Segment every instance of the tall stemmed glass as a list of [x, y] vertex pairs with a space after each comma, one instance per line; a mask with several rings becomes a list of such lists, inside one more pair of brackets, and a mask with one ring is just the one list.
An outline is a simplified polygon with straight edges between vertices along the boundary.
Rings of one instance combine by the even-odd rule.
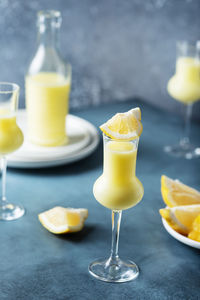
[[6, 194], [6, 175], [7, 163], [6, 156], [16, 150], [22, 145], [23, 141], [23, 133], [17, 125], [16, 120], [16, 114], [18, 105], [19, 89], [19, 85], [12, 83], [0, 82], [0, 151], [1, 159], [2, 181], [2, 194], [0, 202], [0, 220], [12, 220], [16, 219], [20, 217], [25, 213], [24, 208], [20, 205], [11, 204], [11, 203], [7, 201]]
[[103, 134], [104, 146], [104, 164], [103, 173], [96, 181], [93, 188], [94, 195], [97, 201], [104, 206], [112, 210], [112, 240], [111, 253], [109, 259], [99, 259], [93, 262], [89, 266], [89, 271], [91, 275], [101, 280], [109, 282], [124, 282], [132, 280], [138, 276], [139, 272], [137, 265], [133, 262], [128, 260], [126, 261], [119, 259], [118, 250], [120, 226], [122, 211], [134, 206], [142, 199], [144, 191], [141, 183], [137, 178], [135, 174], [137, 151], [139, 138], [129, 141], [117, 141], [110, 138]]
[[195, 43], [190, 43], [187, 41], [178, 41], [177, 46], [176, 73], [169, 81], [167, 88], [170, 95], [176, 100], [182, 102], [185, 110], [184, 117], [184, 136], [182, 137], [177, 145], [167, 146], [164, 148], [165, 152], [178, 157], [184, 157], [188, 159], [197, 157], [198, 150], [195, 146], [191, 144], [189, 134], [190, 136], [190, 124], [193, 104], [200, 99], [200, 71], [199, 42]]

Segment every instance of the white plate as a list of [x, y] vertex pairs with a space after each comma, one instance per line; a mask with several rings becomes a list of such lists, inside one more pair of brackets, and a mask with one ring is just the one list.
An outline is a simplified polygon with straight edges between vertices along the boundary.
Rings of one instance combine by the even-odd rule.
[[92, 153], [96, 148], [98, 144], [99, 140], [99, 136], [96, 128], [92, 124], [85, 120], [81, 118], [69, 114], [66, 119], [66, 130], [68, 134], [69, 140], [67, 145], [56, 147], [43, 147], [34, 145], [28, 142], [26, 134], [26, 110], [19, 110], [18, 113], [17, 121], [24, 134], [24, 143], [21, 148], [12, 154], [8, 156], [8, 167], [29, 168], [35, 168], [55, 166], [70, 163], [76, 161], [85, 157]]
[[195, 241], [184, 236], [180, 234], [171, 228], [169, 224], [168, 225], [167, 221], [162, 218], [162, 221], [165, 228], [169, 234], [179, 241], [187, 245], [195, 248], [200, 249], [200, 242]]

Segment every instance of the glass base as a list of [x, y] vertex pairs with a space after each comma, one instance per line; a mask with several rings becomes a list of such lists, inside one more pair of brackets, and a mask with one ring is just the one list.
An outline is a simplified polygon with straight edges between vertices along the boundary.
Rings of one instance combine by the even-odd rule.
[[24, 206], [11, 204], [7, 204], [3, 206], [0, 206], [0, 220], [4, 220], [8, 221], [17, 219], [23, 216], [25, 212], [25, 209], [22, 207]]
[[139, 274], [139, 270], [137, 266], [134, 262], [127, 260], [128, 261], [123, 261], [118, 258], [118, 259], [114, 261], [110, 258], [106, 260], [104, 259], [100, 259], [93, 262], [89, 265], [89, 273], [96, 278], [103, 281], [107, 282], [111, 282], [120, 283], [130, 281], [136, 279]]
[[179, 144], [171, 146], [165, 146], [164, 149], [165, 152], [175, 157], [180, 157], [188, 159], [191, 159], [195, 158], [200, 157], [200, 153], [199, 148], [197, 148], [193, 145], [189, 143], [183, 144], [185, 143], [179, 143]]

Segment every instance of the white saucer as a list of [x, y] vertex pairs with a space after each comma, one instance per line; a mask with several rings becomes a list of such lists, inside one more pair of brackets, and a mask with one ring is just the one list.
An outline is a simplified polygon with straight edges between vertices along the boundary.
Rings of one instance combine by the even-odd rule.
[[34, 145], [28, 142], [26, 134], [26, 110], [19, 110], [18, 112], [17, 121], [24, 134], [24, 143], [21, 148], [12, 154], [7, 157], [9, 167], [28, 168], [35, 168], [55, 166], [70, 163], [78, 160], [87, 156], [93, 152], [97, 146], [99, 141], [99, 136], [96, 128], [92, 124], [85, 120], [81, 118], [69, 114], [66, 119], [66, 129], [69, 139], [68, 144], [62, 146], [56, 147], [45, 147]]
[[195, 241], [184, 236], [180, 234], [171, 228], [169, 224], [168, 225], [167, 221], [162, 218], [162, 221], [165, 228], [169, 234], [179, 241], [187, 245], [195, 248], [200, 249], [200, 242]]

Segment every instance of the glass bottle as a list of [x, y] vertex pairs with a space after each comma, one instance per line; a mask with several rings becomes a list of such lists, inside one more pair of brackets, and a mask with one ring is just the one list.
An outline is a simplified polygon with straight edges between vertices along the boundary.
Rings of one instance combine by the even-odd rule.
[[30, 64], [25, 78], [26, 92], [27, 125], [28, 129], [28, 140], [33, 143], [44, 146], [57, 146], [65, 144], [67, 141], [66, 126], [66, 116], [68, 112], [70, 87], [71, 83], [71, 66], [65, 63], [61, 57], [59, 52], [58, 37], [62, 21], [60, 11], [48, 10], [46, 11], [39, 11], [37, 15], [38, 39], [38, 45], [37, 50]]

